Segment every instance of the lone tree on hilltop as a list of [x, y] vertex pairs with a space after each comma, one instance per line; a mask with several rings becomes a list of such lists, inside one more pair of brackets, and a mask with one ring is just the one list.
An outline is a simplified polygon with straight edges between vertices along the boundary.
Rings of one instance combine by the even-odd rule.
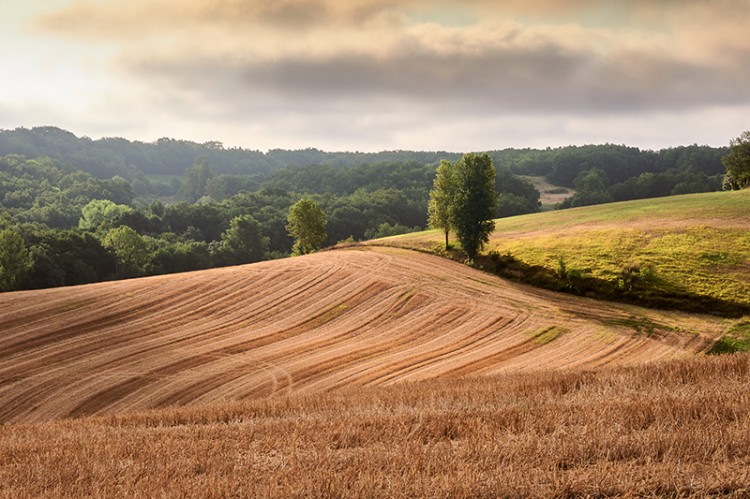
[[456, 165], [446, 160], [442, 160], [437, 170], [433, 188], [430, 192], [428, 211], [429, 224], [432, 228], [439, 229], [443, 229], [445, 236], [445, 249], [449, 250], [449, 235], [450, 229], [454, 226], [453, 213], [453, 205], [455, 201], [457, 190], [457, 186]]
[[489, 240], [489, 236], [494, 229], [495, 225], [493, 220], [497, 202], [497, 194], [495, 190], [495, 169], [491, 158], [486, 153], [480, 154], [470, 153], [464, 155], [456, 164], [456, 177], [457, 189], [452, 211], [452, 215], [458, 238], [469, 259], [473, 260], [482, 248]]
[[746, 131], [738, 137], [730, 141], [730, 149], [728, 154], [722, 158], [722, 162], [726, 169], [726, 175], [723, 183], [725, 190], [735, 190], [750, 187], [750, 131]]
[[327, 221], [326, 216], [319, 204], [307, 198], [301, 199], [290, 208], [286, 227], [289, 234], [295, 241], [293, 247], [293, 254], [300, 255], [313, 252], [318, 249], [322, 245], [326, 238], [326, 227]]

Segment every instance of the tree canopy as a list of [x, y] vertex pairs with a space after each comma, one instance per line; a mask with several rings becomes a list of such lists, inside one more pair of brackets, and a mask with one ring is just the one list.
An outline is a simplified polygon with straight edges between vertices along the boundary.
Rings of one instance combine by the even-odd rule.
[[725, 188], [730, 189], [740, 189], [750, 187], [750, 131], [745, 131], [738, 137], [730, 141], [730, 148], [728, 154], [721, 159], [726, 169], [726, 175], [724, 181]]
[[96, 231], [101, 230], [106, 231], [114, 227], [117, 221], [125, 214], [134, 211], [131, 207], [124, 205], [119, 205], [107, 199], [94, 199], [85, 205], [82, 209], [78, 227], [83, 230]]
[[495, 171], [492, 159], [488, 154], [469, 153], [463, 156], [456, 164], [457, 190], [453, 207], [452, 214], [458, 238], [463, 249], [472, 261], [489, 239], [489, 236], [494, 229], [494, 215], [497, 202], [497, 195], [495, 189]]
[[[166, 138], [149, 143], [113, 138], [91, 140], [51, 126], [30, 129], [0, 130], [0, 229], [12, 228], [23, 241], [31, 266], [14, 281], [13, 288], [34, 288], [95, 282], [115, 278], [115, 262], [120, 275], [145, 275], [203, 269], [255, 259], [241, 254], [242, 229], [229, 230], [237, 217], [251, 216], [258, 223], [260, 240], [268, 243], [263, 258], [280, 257], [348, 239], [359, 240], [423, 229], [429, 223], [457, 234], [451, 211], [440, 213], [430, 190], [444, 191], [436, 174], [441, 158], [455, 168], [461, 153], [402, 151], [329, 153], [315, 149], [257, 151], [225, 147], [219, 142], [198, 143]], [[540, 210], [539, 193], [522, 175], [544, 176], [554, 184], [580, 188], [566, 206], [721, 189], [725, 169], [720, 160], [730, 149], [695, 145], [652, 151], [608, 144], [543, 149], [508, 149], [488, 152], [495, 169], [495, 188], [499, 202], [493, 216], [511, 216]], [[290, 207], [303, 197], [316, 202], [325, 217], [324, 240], [311, 247], [293, 239], [288, 230]], [[111, 238], [104, 241], [110, 230], [129, 227], [145, 246], [145, 255], [134, 268], [123, 267]]]
[[228, 229], [222, 234], [221, 241], [221, 249], [228, 258], [230, 263], [241, 264], [256, 262], [263, 260], [266, 256], [269, 239], [262, 235], [260, 224], [250, 214], [236, 217], [232, 220]]
[[131, 228], [127, 226], [121, 226], [109, 230], [101, 243], [105, 248], [109, 248], [114, 252], [117, 262], [116, 273], [118, 277], [135, 277], [143, 274], [149, 258], [148, 248], [145, 242], [141, 236]]
[[289, 209], [287, 229], [291, 237], [295, 240], [292, 253], [298, 255], [310, 253], [318, 249], [322, 245], [326, 238], [326, 216], [319, 204], [307, 198], [302, 198]]
[[23, 239], [17, 230], [9, 229], [0, 230], [0, 290], [5, 291], [9, 291], [18, 289], [30, 267], [31, 262], [29, 253]]
[[445, 239], [445, 249], [449, 250], [449, 234], [450, 230], [454, 225], [453, 207], [457, 193], [458, 187], [457, 180], [456, 165], [446, 160], [442, 160], [437, 170], [433, 188], [430, 192], [428, 208], [428, 216], [429, 224], [432, 228], [444, 230]]

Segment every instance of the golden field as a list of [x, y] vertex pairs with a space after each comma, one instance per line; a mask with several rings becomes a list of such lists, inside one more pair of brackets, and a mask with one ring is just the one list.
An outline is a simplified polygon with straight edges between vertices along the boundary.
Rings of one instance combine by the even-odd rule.
[[[235, 267], [66, 288], [0, 294], [0, 497], [460, 497], [693, 496], [750, 494], [750, 358], [747, 354], [705, 355], [723, 336], [742, 341], [747, 320], [645, 308], [552, 292], [509, 281], [426, 252], [440, 234], [427, 232], [301, 257]], [[655, 246], [656, 234], [697, 237], [708, 246], [717, 231], [742, 231], [744, 198], [733, 194], [719, 211], [686, 210], [687, 196], [661, 204], [661, 212], [639, 203], [575, 211], [577, 222], [566, 222], [558, 212], [501, 220], [492, 245], [514, 245], [515, 255], [554, 254], [567, 244], [617, 227], [650, 232], [652, 245], [630, 247], [637, 258], [661, 265], [651, 254], [679, 256], [682, 246]], [[744, 275], [743, 239], [721, 232], [723, 246], [713, 246], [721, 258], [703, 255], [685, 263], [705, 262], [695, 276], [710, 284], [707, 293], [724, 286], [730, 299], [742, 303], [744, 280], [724, 277]], [[594, 252], [569, 259], [574, 266]]]
[[322, 394], [278, 396], [246, 401], [31, 424], [13, 424], [0, 427], [0, 497], [563, 497], [619, 496], [624, 497], [746, 497], [750, 492], [750, 373], [747, 353], [728, 356], [695, 358], [635, 366], [567, 371], [544, 370], [536, 372], [412, 382], [372, 388], [346, 388]]

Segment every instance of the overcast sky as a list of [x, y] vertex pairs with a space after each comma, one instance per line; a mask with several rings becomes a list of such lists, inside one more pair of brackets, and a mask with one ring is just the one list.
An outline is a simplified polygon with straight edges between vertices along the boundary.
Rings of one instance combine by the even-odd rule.
[[327, 150], [378, 151], [388, 149], [476, 151], [514, 147], [539, 147], [610, 142], [654, 149], [695, 143], [720, 146], [750, 127], [750, 0], [525, 0], [448, 2], [423, 0], [0, 0], [0, 129], [51, 125], [94, 138], [113, 136], [148, 141], [169, 137], [258, 149], [315, 147]]

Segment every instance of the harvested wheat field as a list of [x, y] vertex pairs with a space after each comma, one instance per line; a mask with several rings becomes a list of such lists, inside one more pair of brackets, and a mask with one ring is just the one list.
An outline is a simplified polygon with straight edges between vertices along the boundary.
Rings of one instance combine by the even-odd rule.
[[708, 349], [728, 323], [718, 318], [655, 311], [555, 294], [511, 283], [442, 258], [396, 248], [354, 248], [231, 268], [82, 286], [0, 295], [0, 422], [38, 422], [89, 415], [110, 415], [147, 409], [189, 405], [194, 406], [292, 393], [313, 394], [354, 387], [545, 369], [592, 368], [607, 365], [628, 365], [686, 357]]
[[0, 427], [0, 497], [410, 497], [747, 497], [750, 492], [750, 365], [747, 353], [717, 357], [691, 358], [643, 365], [562, 372], [549, 370], [479, 377], [444, 379], [359, 389], [347, 388], [323, 394], [276, 397], [198, 407], [171, 408], [146, 412]]

